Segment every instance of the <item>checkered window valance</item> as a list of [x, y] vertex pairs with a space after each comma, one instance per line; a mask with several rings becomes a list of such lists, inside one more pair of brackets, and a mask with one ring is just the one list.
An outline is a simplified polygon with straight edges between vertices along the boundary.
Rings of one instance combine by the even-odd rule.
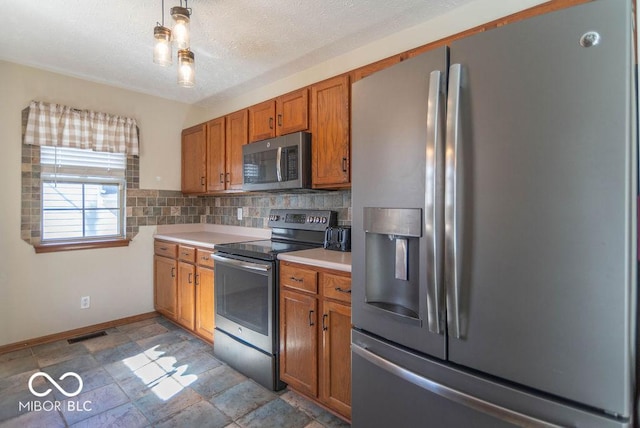
[[138, 155], [138, 131], [135, 119], [86, 110], [80, 110], [65, 106], [56, 104], [34, 101], [30, 103], [24, 143], [34, 145], [89, 149], [100, 152], [123, 153], [130, 155]]

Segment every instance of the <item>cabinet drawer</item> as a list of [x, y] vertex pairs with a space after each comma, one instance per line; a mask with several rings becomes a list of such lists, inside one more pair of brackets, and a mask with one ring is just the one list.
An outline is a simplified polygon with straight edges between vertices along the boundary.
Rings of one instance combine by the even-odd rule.
[[197, 264], [204, 267], [208, 267], [213, 268], [214, 266], [214, 259], [213, 261], [212, 255], [214, 251], [213, 250], [197, 249], [196, 256], [197, 254]]
[[176, 244], [166, 242], [162, 241], [154, 241], [154, 253], [157, 255], [176, 259], [178, 245]]
[[179, 260], [191, 263], [195, 263], [196, 248], [180, 245], [179, 244], [178, 254], [178, 258]]
[[338, 300], [350, 303], [351, 301], [351, 278], [349, 277], [325, 273], [322, 273], [322, 285], [323, 297]]
[[317, 293], [317, 272], [295, 266], [285, 264], [281, 264], [280, 269], [280, 285], [286, 287], [313, 293]]

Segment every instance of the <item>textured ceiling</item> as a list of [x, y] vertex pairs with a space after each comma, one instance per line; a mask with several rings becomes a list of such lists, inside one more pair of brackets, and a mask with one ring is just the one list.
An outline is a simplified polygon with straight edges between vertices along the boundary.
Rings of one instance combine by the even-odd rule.
[[[190, 0], [187, 5], [192, 8], [191, 33], [191, 48], [196, 58], [196, 87], [183, 89], [176, 84], [176, 48], [172, 67], [160, 67], [152, 62], [153, 28], [161, 18], [161, 0], [22, 0], [12, 2], [4, 2], [3, 35], [0, 39], [0, 59], [53, 71], [200, 106], [207, 107], [224, 98], [241, 94], [305, 69], [383, 37], [442, 14], [472, 0]], [[165, 25], [170, 26], [169, 8], [179, 5], [179, 0], [165, 0]]]

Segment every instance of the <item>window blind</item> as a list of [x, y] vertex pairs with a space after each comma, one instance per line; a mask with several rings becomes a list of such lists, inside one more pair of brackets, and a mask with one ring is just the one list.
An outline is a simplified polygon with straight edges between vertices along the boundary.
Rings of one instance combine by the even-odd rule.
[[41, 146], [41, 171], [44, 177], [42, 178], [54, 178], [63, 176], [72, 177], [107, 177], [120, 178], [125, 176], [126, 164], [126, 155], [122, 153], [97, 152], [90, 150], [59, 147]]

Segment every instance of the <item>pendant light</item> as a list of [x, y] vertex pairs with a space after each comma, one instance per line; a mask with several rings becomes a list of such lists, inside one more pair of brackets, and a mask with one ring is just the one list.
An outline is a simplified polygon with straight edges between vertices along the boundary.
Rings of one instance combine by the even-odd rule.
[[[171, 15], [174, 21], [173, 30], [172, 28], [173, 41], [178, 49], [188, 49], [190, 45], [190, 32], [189, 27], [191, 10], [187, 7], [182, 7], [182, 0], [180, 6], [178, 6], [171, 8]], [[186, 6], [186, 0], [184, 5]]]
[[153, 62], [162, 66], [170, 66], [172, 63], [171, 31], [169, 28], [164, 27], [164, 0], [162, 2], [162, 24], [158, 23], [154, 29], [154, 41]]
[[170, 12], [174, 22], [173, 29], [170, 29], [164, 26], [164, 0], [162, 0], [162, 24], [158, 23], [154, 30], [154, 63], [164, 66], [168, 66], [172, 64], [172, 42], [178, 50], [178, 85], [185, 87], [193, 87], [195, 84], [195, 58], [194, 54], [190, 49], [190, 31], [189, 27], [190, 23], [191, 10], [188, 6], [186, 0], [183, 8], [181, 0], [179, 6], [171, 7]]
[[187, 49], [182, 49], [178, 51], [178, 85], [185, 87], [193, 87], [195, 84], [195, 74], [194, 53]]

